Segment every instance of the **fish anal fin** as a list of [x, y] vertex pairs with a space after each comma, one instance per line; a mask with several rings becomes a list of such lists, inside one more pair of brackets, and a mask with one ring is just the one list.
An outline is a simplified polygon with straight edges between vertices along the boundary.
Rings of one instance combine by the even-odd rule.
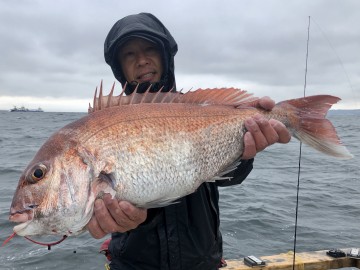
[[174, 198], [163, 198], [155, 200], [148, 202], [144, 205], [139, 206], [138, 204], [137, 207], [140, 207], [148, 209], [153, 208], [159, 208], [164, 207], [175, 204], [179, 203], [180, 202], [176, 200], [180, 198], [178, 197]]
[[226, 167], [217, 174], [212, 178], [206, 181], [209, 182], [214, 182], [220, 180], [231, 180], [231, 177], [223, 176], [237, 169], [238, 166], [240, 165], [241, 161], [242, 160], [238, 159], [232, 163], [228, 166]]

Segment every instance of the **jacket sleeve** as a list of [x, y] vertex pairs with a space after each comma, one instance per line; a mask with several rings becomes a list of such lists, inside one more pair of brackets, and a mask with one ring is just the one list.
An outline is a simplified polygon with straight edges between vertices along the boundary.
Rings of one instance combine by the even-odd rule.
[[148, 230], [155, 227], [160, 221], [162, 218], [164, 210], [163, 208], [152, 208], [147, 210], [147, 216], [146, 220], [142, 223], [136, 228], [134, 230], [140, 231], [144, 230]]
[[217, 186], [222, 187], [223, 187], [240, 184], [244, 181], [249, 174], [253, 168], [253, 165], [254, 159], [251, 159], [247, 160], [242, 160], [239, 166], [233, 171], [223, 176], [228, 177], [231, 179], [227, 180], [216, 181]]

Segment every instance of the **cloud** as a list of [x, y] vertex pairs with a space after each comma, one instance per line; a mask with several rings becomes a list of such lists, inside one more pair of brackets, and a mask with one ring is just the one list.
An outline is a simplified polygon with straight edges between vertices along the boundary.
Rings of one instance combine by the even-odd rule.
[[[181, 88], [214, 87], [235, 86], [245, 88], [259, 96], [268, 95], [277, 100], [301, 96], [303, 92], [308, 20], [311, 15], [310, 40], [307, 83], [308, 94], [327, 93], [343, 97], [343, 105], [360, 108], [360, 75], [359, 71], [360, 61], [360, 18], [358, 14], [360, 2], [356, 0], [335, 1], [331, 0], [300, 1], [260, 0], [196, 1], [182, 0], [172, 1], [171, 7], [163, 1], [140, 1], [125, 5], [120, 1], [111, 0], [106, 2], [81, 0], [76, 2], [67, 0], [52, 2], [43, 0], [33, 1], [0, 1], [0, 34], [2, 38], [0, 45], [0, 109], [8, 109], [14, 105], [25, 104], [29, 97], [41, 104], [47, 99], [54, 109], [78, 111], [88, 107], [78, 103], [91, 99], [95, 88], [103, 78], [106, 90], [111, 88], [114, 78], [103, 58], [103, 42], [110, 28], [117, 20], [126, 15], [146, 11], [155, 14], [167, 27], [178, 42], [179, 51], [175, 59], [176, 65], [177, 86]], [[20, 104], [8, 104], [10, 96]], [[69, 100], [76, 101], [67, 106], [60, 105]]]

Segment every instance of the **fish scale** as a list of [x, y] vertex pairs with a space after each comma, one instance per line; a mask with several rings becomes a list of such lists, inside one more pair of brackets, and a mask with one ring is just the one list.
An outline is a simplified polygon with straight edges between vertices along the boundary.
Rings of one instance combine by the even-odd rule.
[[[114, 166], [113, 171], [117, 172], [115, 178], [121, 188], [121, 192], [117, 192], [117, 198], [127, 200], [138, 206], [147, 207], [146, 202], [157, 200], [156, 196], [162, 198], [167, 194], [173, 199], [195, 190], [204, 179], [208, 179], [222, 168], [232, 163], [241, 153], [241, 144], [240, 139], [234, 144], [235, 138], [240, 138], [239, 134], [243, 123], [230, 112], [226, 114], [223, 108], [215, 108], [222, 111], [220, 116], [212, 117], [209, 124], [209, 116], [212, 112], [207, 108], [193, 105], [191, 110], [182, 104], [177, 104], [176, 109], [171, 110], [170, 104], [164, 104], [160, 110], [151, 109], [157, 104], [148, 104], [148, 111], [145, 117], [132, 121], [120, 121], [102, 130], [86, 141], [85, 147], [94, 149], [94, 153], [102, 149], [103, 155], [96, 157], [101, 160], [111, 159]], [[179, 195], [179, 183], [186, 183], [188, 179], [193, 179], [193, 183], [187, 183], [187, 188]], [[129, 139], [116, 142], [118, 138], [125, 136]], [[148, 187], [148, 194], [143, 193], [144, 185]], [[236, 125], [227, 119], [233, 119], [237, 121]], [[113, 130], [120, 130], [120, 132], [113, 132]], [[148, 183], [153, 183], [150, 188]], [[228, 129], [234, 130], [230, 133]], [[159, 200], [159, 205], [163, 204]]]

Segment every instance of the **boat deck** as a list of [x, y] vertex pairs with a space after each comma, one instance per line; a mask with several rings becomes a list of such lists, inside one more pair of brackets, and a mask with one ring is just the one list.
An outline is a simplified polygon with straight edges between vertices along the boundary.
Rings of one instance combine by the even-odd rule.
[[[312, 270], [335, 269], [349, 267], [353, 267], [360, 268], [360, 259], [350, 257], [334, 258], [327, 255], [326, 252], [329, 250], [324, 250], [320, 251], [308, 252], [297, 253], [295, 261], [295, 270]], [[250, 267], [244, 264], [242, 260], [226, 260], [227, 266], [220, 269], [227, 270], [250, 270], [251, 268], [255, 269], [268, 270], [293, 270], [293, 252], [289, 251], [291, 252], [268, 256], [264, 256], [258, 257], [266, 262], [266, 266], [260, 267], [258, 266], [254, 267]], [[346, 253], [350, 252], [350, 248], [340, 249]]]

